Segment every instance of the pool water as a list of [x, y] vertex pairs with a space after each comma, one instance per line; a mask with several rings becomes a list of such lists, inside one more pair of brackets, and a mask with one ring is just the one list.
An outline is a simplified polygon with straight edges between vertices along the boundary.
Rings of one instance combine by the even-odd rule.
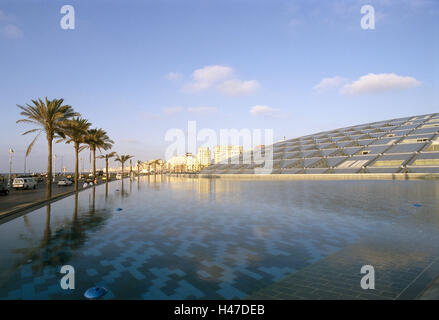
[[[81, 299], [88, 288], [102, 286], [109, 291], [102, 299], [370, 299], [416, 298], [439, 272], [439, 181], [290, 181], [192, 178], [161, 176], [146, 176], [136, 180], [117, 181], [91, 188], [0, 224], [0, 299]], [[372, 265], [375, 270], [375, 290], [363, 290], [359, 284], [363, 275], [359, 272], [363, 265]], [[75, 290], [63, 290], [60, 285], [62, 265], [72, 265], [75, 271]]]

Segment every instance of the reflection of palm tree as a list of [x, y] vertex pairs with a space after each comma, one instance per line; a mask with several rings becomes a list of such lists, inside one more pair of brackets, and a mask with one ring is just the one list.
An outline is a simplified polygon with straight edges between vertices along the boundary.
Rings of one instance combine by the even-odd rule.
[[50, 240], [51, 234], [50, 222], [51, 220], [51, 204], [48, 204], [46, 207], [46, 222], [42, 246], [47, 246]]
[[64, 133], [66, 137], [57, 141], [59, 142], [64, 140], [67, 144], [72, 143], [74, 144], [75, 154], [75, 164], [74, 185], [74, 189], [77, 193], [78, 189], [79, 173], [79, 153], [86, 147], [80, 144], [85, 142], [87, 131], [91, 124], [86, 119], [76, 118], [71, 120], [66, 120], [62, 126]]
[[33, 124], [38, 126], [38, 127], [25, 132], [24, 135], [29, 133], [38, 132], [38, 134], [27, 148], [26, 156], [30, 154], [32, 148], [41, 132], [45, 132], [48, 145], [48, 159], [47, 166], [46, 189], [46, 198], [50, 198], [52, 194], [52, 147], [53, 139], [59, 136], [64, 137], [64, 134], [61, 125], [64, 121], [75, 116], [79, 116], [79, 114], [75, 112], [71, 106], [63, 104], [64, 100], [62, 99], [58, 99], [48, 100], [46, 96], [45, 101], [41, 100], [43, 99], [32, 100], [33, 106], [28, 104], [24, 108], [24, 106], [17, 105], [22, 111], [20, 114], [26, 118], [17, 121], [17, 123], [24, 122]]
[[78, 193], [75, 193], [74, 196], [74, 209], [73, 220], [72, 218], [73, 223], [76, 223], [77, 222], [78, 210]]
[[96, 188], [97, 187], [93, 186], [92, 191], [92, 204], [90, 213], [93, 214], [95, 213], [95, 200], [96, 192]]
[[[72, 255], [71, 250], [75, 250], [85, 244], [89, 231], [102, 227], [110, 215], [107, 213], [96, 215], [90, 214], [78, 219], [78, 193], [75, 193], [73, 215], [71, 224], [67, 223], [61, 228], [57, 229], [52, 235], [51, 224], [51, 205], [46, 205], [46, 222], [43, 237], [39, 245], [33, 247], [30, 245], [23, 248], [14, 250], [14, 253], [23, 254], [23, 260], [18, 265], [26, 263], [32, 262], [32, 269], [36, 271], [41, 271], [48, 265], [55, 266], [67, 264]], [[13, 268], [18, 271], [17, 266]], [[31, 239], [32, 243], [35, 242]]]
[[26, 228], [31, 232], [29, 233], [35, 234], [35, 232], [32, 227], [30, 223], [27, 215], [24, 215], [23, 218]]

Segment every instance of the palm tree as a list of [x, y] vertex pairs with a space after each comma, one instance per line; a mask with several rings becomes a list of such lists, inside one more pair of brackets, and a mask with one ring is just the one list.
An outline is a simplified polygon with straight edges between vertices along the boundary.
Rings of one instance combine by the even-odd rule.
[[137, 172], [139, 178], [140, 176], [140, 167], [142, 164], [142, 163], [139, 159], [137, 162]]
[[130, 159], [134, 157], [130, 155], [116, 155], [116, 157], [115, 161], [120, 162], [122, 166], [122, 180], [124, 176], [124, 170], [125, 162]]
[[78, 192], [79, 170], [79, 153], [87, 147], [85, 145], [81, 146], [81, 142], [85, 144], [88, 130], [91, 125], [86, 119], [78, 118], [74, 118], [71, 120], [65, 120], [62, 126], [65, 137], [64, 139], [59, 139], [57, 142], [65, 141], [67, 144], [72, 143], [74, 144], [75, 154], [75, 167], [74, 190]]
[[22, 110], [20, 114], [26, 118], [17, 121], [17, 123], [25, 122], [33, 124], [38, 127], [22, 133], [24, 135], [35, 132], [39, 132], [27, 149], [26, 156], [28, 156], [41, 132], [45, 132], [48, 145], [48, 158], [46, 184], [46, 197], [49, 198], [52, 196], [52, 147], [53, 139], [57, 137], [65, 137], [61, 127], [62, 123], [66, 120], [79, 115], [79, 114], [75, 112], [71, 106], [63, 104], [64, 100], [62, 99], [56, 99], [50, 100], [46, 97], [44, 102], [42, 99], [32, 100], [33, 105], [26, 104], [26, 106], [16, 105]]
[[161, 160], [159, 159], [155, 159], [157, 160], [154, 160], [150, 163], [153, 165], [154, 169], [154, 173], [156, 176], [157, 172], [157, 165], [160, 164]]
[[96, 177], [96, 150], [110, 150], [114, 142], [108, 137], [107, 132], [100, 128], [98, 129], [92, 129], [88, 130], [88, 133], [86, 138], [86, 142], [93, 155], [93, 176]]
[[109, 179], [109, 159], [117, 155], [116, 152], [112, 152], [110, 153], [106, 153], [108, 154], [98, 156], [98, 158], [103, 159], [105, 159], [106, 167], [106, 180], [108, 183]]

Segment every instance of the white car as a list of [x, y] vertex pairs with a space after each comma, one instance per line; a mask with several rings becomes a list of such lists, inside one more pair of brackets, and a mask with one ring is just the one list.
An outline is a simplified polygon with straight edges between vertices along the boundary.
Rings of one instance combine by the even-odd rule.
[[32, 178], [15, 178], [13, 181], [12, 187], [15, 189], [36, 189], [37, 184], [35, 180]]
[[117, 181], [118, 180], [122, 179], [122, 174], [118, 173], [116, 176]]
[[69, 186], [73, 184], [74, 183], [70, 180], [66, 178], [67, 179], [62, 179], [58, 181], [58, 186]]

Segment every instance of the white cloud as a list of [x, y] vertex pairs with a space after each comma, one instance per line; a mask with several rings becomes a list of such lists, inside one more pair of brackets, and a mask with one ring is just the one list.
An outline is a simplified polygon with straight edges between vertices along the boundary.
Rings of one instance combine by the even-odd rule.
[[263, 105], [256, 105], [252, 107], [250, 111], [251, 115], [256, 116], [260, 116], [258, 115], [265, 116], [273, 116], [280, 110]]
[[190, 107], [186, 110], [189, 112], [192, 113], [204, 114], [216, 112], [218, 111], [218, 109], [214, 107], [210, 107], [202, 106], [200, 107]]
[[260, 87], [259, 82], [255, 80], [243, 81], [235, 78], [233, 68], [227, 66], [217, 65], [211, 65], [195, 70], [192, 74], [192, 81], [188, 83], [183, 87], [183, 91], [189, 93], [193, 93], [207, 90], [213, 88], [226, 95], [235, 96], [252, 93]]
[[329, 89], [338, 87], [348, 80], [345, 79], [345, 78], [339, 76], [335, 76], [335, 77], [321, 79], [323, 80], [317, 85], [313, 88], [315, 90], [319, 92], [321, 92], [325, 91]]
[[170, 72], [166, 75], [166, 79], [173, 81], [175, 81], [179, 80], [184, 76], [180, 73], [176, 72]]
[[232, 80], [227, 80], [222, 83], [218, 86], [219, 90], [224, 94], [231, 96], [235, 96], [247, 94], [251, 93], [256, 91], [260, 86], [259, 82], [255, 80], [245, 81], [243, 81], [235, 79], [230, 79]]
[[229, 67], [225, 66], [217, 65], [213, 65], [211, 66], [207, 66], [200, 69], [195, 70], [192, 75], [193, 81], [185, 86], [184, 91], [190, 92], [194, 92], [201, 91], [211, 88], [213, 85], [222, 80], [229, 78], [233, 75], [233, 69]]
[[163, 108], [163, 112], [167, 115], [173, 115], [177, 113], [181, 112], [185, 109], [183, 107], [179, 106], [175, 107], [173, 107]]
[[344, 85], [340, 91], [342, 94], [349, 95], [368, 93], [375, 93], [412, 88], [416, 87], [421, 85], [421, 82], [416, 79], [412, 77], [406, 76], [400, 76], [393, 73], [389, 73], [377, 74], [371, 73], [361, 77], [357, 80], [351, 83]]
[[220, 80], [230, 77], [233, 73], [234, 72], [232, 68], [226, 66], [214, 65], [212, 66], [207, 66], [203, 68], [195, 70], [193, 73], [193, 79], [198, 82], [213, 83]]
[[4, 25], [1, 29], [1, 33], [7, 38], [12, 39], [19, 39], [23, 37], [23, 33], [20, 28], [19, 29], [16, 25], [10, 24], [5, 26]]

